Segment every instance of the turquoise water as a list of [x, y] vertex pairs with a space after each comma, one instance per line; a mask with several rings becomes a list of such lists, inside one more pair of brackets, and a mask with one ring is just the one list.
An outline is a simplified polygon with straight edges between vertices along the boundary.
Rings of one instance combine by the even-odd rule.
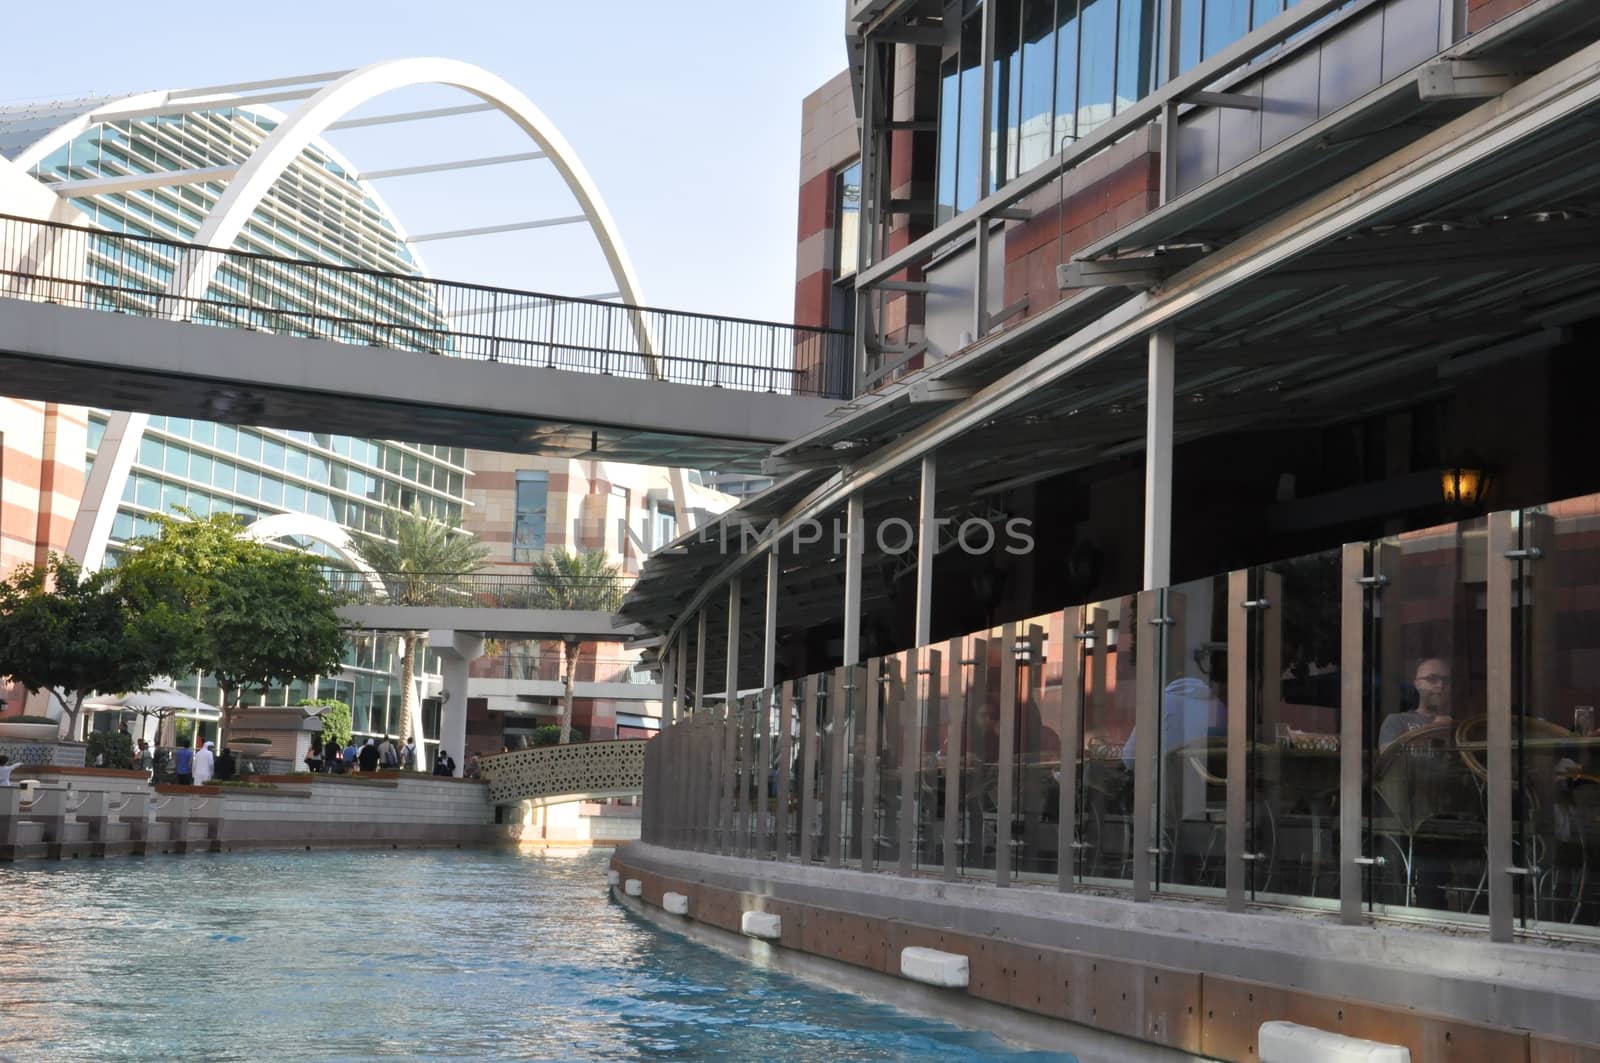
[[752, 967], [638, 921], [605, 898], [602, 854], [548, 856], [510, 851], [261, 853], [0, 866], [0, 1060], [338, 1060], [436, 1058], [467, 1060], [1071, 1060], [1064, 1056], [1012, 1051], [997, 1040]]

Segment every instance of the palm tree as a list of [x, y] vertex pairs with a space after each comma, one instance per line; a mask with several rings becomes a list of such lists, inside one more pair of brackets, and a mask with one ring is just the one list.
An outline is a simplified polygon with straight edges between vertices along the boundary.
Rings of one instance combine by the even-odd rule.
[[[489, 548], [461, 529], [459, 521], [446, 521], [424, 516], [415, 505], [408, 511], [386, 512], [381, 536], [351, 531], [352, 548], [363, 561], [380, 575], [390, 602], [397, 605], [416, 606], [435, 604], [452, 593], [457, 578], [481, 570], [488, 561]], [[405, 732], [416, 739], [418, 751], [416, 770], [423, 771], [421, 709], [414, 692], [415, 649], [427, 632], [410, 631], [399, 634], [402, 655], [403, 713]]]
[[[536, 563], [534, 573], [541, 581], [538, 597], [543, 608], [570, 611], [596, 611], [613, 612], [620, 606], [621, 588], [618, 578], [619, 566], [608, 563], [604, 554], [596, 550], [574, 555], [561, 549]], [[570, 741], [576, 664], [582, 640], [570, 635], [563, 639], [564, 688], [560, 742], [565, 745]]]

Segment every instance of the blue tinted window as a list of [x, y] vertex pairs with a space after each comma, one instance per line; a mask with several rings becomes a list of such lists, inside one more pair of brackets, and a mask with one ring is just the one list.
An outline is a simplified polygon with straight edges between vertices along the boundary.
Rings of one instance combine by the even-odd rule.
[[162, 483], [161, 490], [160, 512], [171, 514], [176, 508], [185, 506], [187, 494], [185, 488], [173, 483]]
[[957, 160], [956, 206], [958, 212], [976, 203], [980, 196], [978, 185], [982, 113], [982, 70], [981, 63], [982, 19], [980, 14], [967, 18], [962, 27], [960, 90], [960, 124]]
[[1053, 135], [1052, 150], [1059, 150], [1069, 138], [1076, 138], [1076, 122], [1079, 36], [1078, 0], [1059, 0], [1057, 13], [1055, 103], [1056, 124]]
[[104, 422], [92, 418], [87, 425], [86, 447], [87, 451], [97, 451], [103, 438], [106, 426]]
[[150, 477], [140, 475], [129, 479], [136, 479], [135, 503], [143, 507], [153, 509], [159, 507], [160, 490], [158, 481]]
[[308, 470], [308, 457], [305, 451], [296, 447], [289, 447], [286, 452], [286, 469], [290, 474], [300, 477], [306, 477]]
[[216, 448], [226, 453], [233, 453], [242, 446], [243, 436], [249, 433], [242, 433], [234, 427], [229, 425], [217, 424], [216, 429], [216, 435], [215, 444]]
[[1253, 28], [1261, 26], [1284, 10], [1284, 0], [1254, 0]]
[[1078, 117], [1078, 136], [1084, 136], [1112, 117], [1115, 67], [1115, 43], [1117, 8], [1116, 0], [1083, 0], [1080, 17], [1081, 33]]
[[1155, 82], [1156, 43], [1159, 36], [1160, 13], [1158, 0], [1122, 0], [1118, 33], [1117, 110], [1123, 110], [1153, 90]]
[[513, 561], [536, 561], [545, 547], [547, 495], [547, 475], [542, 472], [518, 472], [516, 484], [516, 508], [513, 547]]
[[236, 484], [235, 489], [237, 493], [253, 499], [259, 498], [260, 488], [260, 477], [258, 473], [251, 469], [241, 466], [237, 469]]
[[234, 482], [235, 466], [233, 462], [219, 459], [215, 462], [211, 479], [212, 485], [223, 490], [233, 490]]
[[1181, 0], [1180, 45], [1179, 52], [1180, 72], [1187, 71], [1199, 62], [1201, 55], [1200, 45], [1202, 32], [1202, 0]]
[[261, 463], [270, 469], [281, 470], [285, 467], [287, 457], [287, 449], [283, 443], [273, 439], [263, 439]]
[[188, 463], [189, 452], [185, 447], [173, 444], [167, 444], [163, 461], [161, 466], [165, 472], [178, 476], [186, 476]]
[[1022, 74], [1018, 172], [1027, 172], [1053, 155], [1051, 136], [1055, 57], [1054, 52], [1055, 39], [1054, 30], [1055, 6], [1053, 0], [1027, 0], [1022, 21]]
[[1020, 49], [1020, 20], [1021, 0], [995, 0], [998, 4], [996, 12], [995, 55], [992, 79], [991, 150], [990, 168], [994, 187], [999, 187], [1017, 173], [1021, 78]]
[[148, 468], [160, 470], [162, 466], [163, 454], [163, 445], [157, 440], [148, 436], [143, 436], [140, 441], [139, 464]]
[[210, 483], [213, 469], [213, 459], [207, 455], [196, 452], [192, 455], [190, 467], [190, 477], [196, 481], [203, 483]]
[[283, 499], [283, 482], [278, 478], [271, 476], [261, 476], [261, 500], [272, 506], [281, 506]]
[[1241, 37], [1248, 31], [1251, 0], [1206, 0], [1203, 37], [1203, 51], [1205, 58], [1213, 55]]

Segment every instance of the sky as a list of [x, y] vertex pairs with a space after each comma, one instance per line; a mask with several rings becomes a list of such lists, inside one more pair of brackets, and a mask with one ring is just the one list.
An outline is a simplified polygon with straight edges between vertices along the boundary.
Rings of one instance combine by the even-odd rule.
[[[680, 4], [649, 0], [284, 0], [270, 5], [194, 4], [148, 8], [95, 0], [79, 0], [65, 28], [54, 5], [0, 0], [8, 56], [0, 68], [0, 106], [63, 97], [194, 87], [351, 68], [386, 59], [438, 55], [475, 63], [523, 91], [572, 145], [615, 219], [648, 305], [769, 320], [792, 321], [801, 100], [845, 67], [843, 4], [833, 0], [689, 0]], [[572, 215], [576, 205], [549, 161], [519, 163], [377, 182], [379, 193], [411, 234]], [[585, 225], [421, 244], [426, 268], [436, 277], [575, 296], [616, 290], [596, 242]], [[331, 133], [330, 140], [360, 170], [526, 152], [534, 146], [498, 113]], [[361, 115], [475, 102], [458, 90], [428, 88], [397, 91], [354, 112]]]

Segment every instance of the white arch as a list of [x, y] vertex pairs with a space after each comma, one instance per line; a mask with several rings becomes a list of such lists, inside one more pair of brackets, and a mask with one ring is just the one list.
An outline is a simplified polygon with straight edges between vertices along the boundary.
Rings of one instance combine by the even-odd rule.
[[303, 513], [282, 513], [259, 518], [241, 531], [241, 536], [263, 542], [268, 542], [288, 536], [305, 536], [324, 543], [335, 551], [340, 558], [361, 573], [368, 585], [381, 593], [386, 589], [379, 575], [355, 551], [347, 530], [333, 521]]
[[[605, 255], [624, 303], [642, 305], [638, 282], [605, 203], [569, 144], [544, 114], [524, 94], [496, 75], [468, 63], [440, 58], [386, 60], [352, 71], [321, 89], [275, 129], [250, 156], [209, 213], [194, 242], [221, 250], [229, 249], [258, 205], [295, 158], [333, 123], [364, 103], [394, 90], [425, 84], [446, 84], [476, 95], [508, 116], [546, 153], [576, 197]], [[116, 413], [109, 419], [69, 540], [67, 553], [91, 571], [101, 565], [124, 486], [149, 418], [143, 413]], [[187, 254], [167, 293], [202, 299], [221, 263], [220, 256]], [[35, 162], [91, 125], [92, 114], [101, 106], [57, 127], [21, 155]], [[659, 376], [654, 340], [642, 314], [632, 314], [632, 324], [649, 374]], [[165, 103], [168, 91], [128, 96], [114, 105], [123, 108]], [[186, 303], [175, 301], [174, 317]]]
[[[544, 151], [574, 194], [604, 254], [625, 304], [642, 306], [637, 279], [602, 197], [573, 150], [548, 118], [520, 91], [496, 75], [471, 64], [444, 58], [414, 58], [383, 61], [355, 70], [320, 90], [281, 124], [262, 143], [236, 175], [208, 215], [194, 242], [219, 249], [230, 248], [251, 215], [287, 167], [334, 122], [371, 100], [394, 90], [428, 84], [449, 85], [475, 95], [504, 113]], [[186, 256], [173, 292], [188, 301], [203, 298], [220, 263], [216, 256]], [[654, 342], [640, 315], [634, 315], [634, 329], [647, 364], [654, 373]]]

